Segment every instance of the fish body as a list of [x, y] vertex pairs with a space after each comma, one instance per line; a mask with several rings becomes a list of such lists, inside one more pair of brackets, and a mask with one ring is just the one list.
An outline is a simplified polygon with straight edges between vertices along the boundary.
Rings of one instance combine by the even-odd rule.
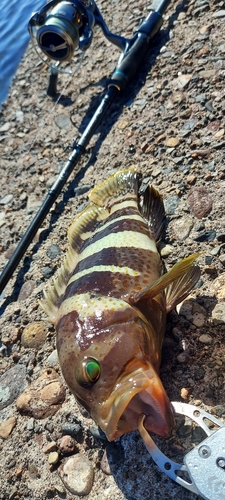
[[189, 257], [176, 265], [167, 273], [163, 274], [162, 262], [157, 248], [162, 232], [165, 213], [162, 198], [154, 188], [148, 186], [141, 198], [139, 194], [140, 175], [133, 169], [118, 172], [90, 192], [90, 204], [76, 218], [68, 230], [69, 248], [63, 264], [56, 279], [45, 295], [42, 305], [56, 329], [58, 356], [63, 375], [70, 389], [77, 399], [88, 411], [110, 440], [114, 440], [125, 433], [137, 429], [140, 415], [145, 415], [145, 429], [165, 437], [169, 433], [173, 425], [173, 414], [170, 403], [159, 376], [162, 344], [165, 330], [167, 312], [184, 299], [199, 278], [199, 268], [193, 265], [197, 255]]

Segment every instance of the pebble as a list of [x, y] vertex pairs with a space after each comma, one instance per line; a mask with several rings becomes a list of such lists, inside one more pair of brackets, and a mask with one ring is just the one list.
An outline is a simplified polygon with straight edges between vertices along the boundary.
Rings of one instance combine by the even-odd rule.
[[191, 188], [191, 189], [188, 195], [188, 202], [190, 207], [190, 211], [192, 215], [200, 219], [207, 216], [211, 212], [213, 204], [211, 196], [210, 196], [208, 191], [205, 187], [201, 186], [197, 187], [198, 186]]
[[179, 140], [179, 139], [175, 137], [171, 137], [167, 139], [165, 143], [166, 146], [169, 147], [176, 147], [178, 146], [180, 141]]
[[192, 239], [194, 239], [194, 241], [200, 242], [207, 241], [213, 241], [216, 237], [216, 232], [213, 230], [208, 230], [210, 231], [205, 231], [196, 237]]
[[221, 273], [213, 282], [211, 288], [214, 295], [218, 300], [225, 300], [225, 272], [223, 273]]
[[57, 350], [56, 348], [48, 357], [46, 361], [46, 364], [49, 366], [54, 366], [59, 365], [59, 362]]
[[205, 375], [205, 371], [203, 367], [199, 367], [201, 368], [196, 369], [194, 373], [194, 378], [195, 380], [199, 380], [203, 379]]
[[79, 196], [84, 194], [89, 191], [90, 191], [93, 186], [93, 185], [88, 184], [90, 185], [85, 185], [76, 187], [74, 190], [74, 196]]
[[52, 245], [51, 245], [49, 249], [48, 249], [46, 253], [47, 253], [47, 256], [52, 260], [54, 260], [57, 256], [61, 254], [61, 251], [59, 246], [54, 244]]
[[193, 315], [191, 320], [193, 324], [197, 327], [202, 327], [205, 323], [206, 319], [204, 315], [201, 313], [197, 312], [196, 311]]
[[60, 377], [55, 370], [49, 368], [43, 371], [41, 375], [29, 385], [17, 400], [17, 409], [23, 414], [32, 416], [36, 419], [41, 419], [55, 414], [65, 399], [66, 392], [64, 386]]
[[49, 266], [44, 266], [46, 267], [43, 267], [41, 271], [42, 271], [42, 274], [45, 279], [47, 279], [52, 278], [50, 277], [54, 274], [54, 270]]
[[59, 114], [59, 115], [55, 117], [55, 122], [58, 127], [62, 129], [69, 128], [71, 125], [71, 121], [69, 116], [65, 114]]
[[68, 459], [63, 465], [59, 467], [58, 471], [59, 475], [65, 486], [72, 494], [79, 495], [88, 495], [92, 489], [94, 477], [94, 471], [91, 463], [86, 456], [79, 453], [75, 456]]
[[38, 198], [32, 193], [32, 195], [31, 193], [27, 199], [26, 210], [27, 215], [30, 215], [37, 211], [40, 207], [43, 201]]
[[24, 347], [29, 348], [36, 348], [36, 349], [40, 347], [44, 344], [46, 339], [47, 329], [45, 323], [42, 321], [36, 321], [38, 322], [33, 322], [28, 325], [24, 330], [21, 337], [21, 342]]
[[21, 364], [17, 364], [12, 368], [6, 371], [0, 378], [0, 410], [1, 410], [9, 405], [21, 394], [24, 389], [26, 385], [26, 367]]
[[64, 455], [67, 455], [73, 453], [76, 449], [76, 443], [74, 439], [69, 435], [64, 435], [59, 442], [59, 448], [60, 452]]
[[207, 334], [202, 334], [201, 336], [200, 334], [199, 340], [201, 343], [206, 344], [211, 344], [213, 341], [213, 337], [212, 339], [211, 335]]
[[225, 323], [225, 303], [221, 303], [223, 302], [216, 304], [215, 308], [212, 311], [212, 323], [215, 325], [224, 325]]
[[68, 435], [67, 434], [75, 438], [77, 438], [78, 434], [80, 433], [82, 429], [80, 425], [79, 424], [67, 423], [63, 423], [61, 427], [61, 431], [64, 435]]
[[174, 215], [179, 204], [179, 197], [176, 195], [171, 196], [171, 197], [164, 201], [164, 203], [166, 214], [170, 215]]
[[0, 437], [4, 439], [8, 438], [16, 424], [17, 420], [18, 419], [14, 416], [10, 417], [7, 420], [3, 421], [0, 425]]
[[12, 194], [8, 194], [10, 195], [7, 195], [3, 198], [0, 200], [0, 203], [1, 205], [5, 205], [9, 204], [12, 200], [13, 199], [13, 195]]
[[55, 441], [53, 441], [49, 442], [45, 447], [44, 445], [43, 452], [46, 454], [48, 454], [52, 452], [57, 451], [57, 445]]
[[166, 257], [167, 257], [173, 253], [174, 249], [175, 248], [171, 245], [167, 244], [168, 245], [165, 245], [160, 248], [160, 252], [161, 256], [165, 258]]
[[187, 238], [193, 226], [193, 221], [192, 217], [188, 216], [185, 216], [173, 222], [173, 232], [175, 235], [176, 239], [183, 241], [184, 240]]
[[211, 15], [213, 16], [211, 17], [216, 18], [225, 17], [225, 9], [221, 9], [221, 10], [217, 11]]
[[27, 299], [32, 293], [36, 286], [36, 284], [34, 280], [27, 280], [22, 286], [18, 297], [18, 301], [22, 301]]
[[50, 452], [48, 458], [48, 463], [51, 465], [55, 465], [57, 463], [59, 459], [59, 455], [57, 451], [52, 451], [54, 452]]

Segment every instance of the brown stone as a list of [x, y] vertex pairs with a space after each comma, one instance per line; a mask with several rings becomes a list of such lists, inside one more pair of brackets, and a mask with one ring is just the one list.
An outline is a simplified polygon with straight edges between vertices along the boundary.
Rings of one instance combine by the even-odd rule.
[[21, 342], [24, 347], [31, 348], [38, 348], [44, 344], [46, 338], [47, 330], [45, 323], [42, 321], [36, 321], [38, 322], [33, 322], [28, 325], [24, 330], [21, 337]]
[[24, 414], [29, 415], [37, 419], [45, 418], [55, 414], [60, 407], [65, 398], [65, 389], [61, 379], [55, 370], [51, 368], [43, 371], [40, 377], [27, 387], [17, 400], [17, 407], [20, 412]]
[[17, 420], [17, 418], [15, 417], [11, 417], [1, 423], [0, 428], [0, 437], [3, 437], [1, 438], [6, 439], [11, 433], [16, 424]]

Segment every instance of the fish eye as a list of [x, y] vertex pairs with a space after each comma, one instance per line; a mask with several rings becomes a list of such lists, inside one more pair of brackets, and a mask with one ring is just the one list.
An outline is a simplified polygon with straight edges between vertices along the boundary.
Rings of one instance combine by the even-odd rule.
[[96, 359], [91, 357], [87, 357], [78, 363], [76, 367], [75, 372], [76, 379], [79, 385], [83, 387], [90, 387], [94, 385], [96, 383], [100, 376], [101, 371], [100, 366], [100, 365]]

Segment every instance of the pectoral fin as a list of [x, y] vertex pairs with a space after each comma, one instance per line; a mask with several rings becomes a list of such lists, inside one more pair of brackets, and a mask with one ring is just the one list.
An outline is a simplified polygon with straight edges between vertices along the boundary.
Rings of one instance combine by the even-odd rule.
[[195, 261], [201, 254], [194, 254], [175, 264], [167, 273], [163, 275], [149, 287], [134, 295], [131, 300], [135, 304], [141, 300], [146, 299], [146, 300], [154, 298], [157, 295], [164, 290], [166, 297], [166, 308], [168, 313], [170, 311], [188, 295], [198, 281], [200, 275], [200, 271], [199, 267], [193, 265]]

